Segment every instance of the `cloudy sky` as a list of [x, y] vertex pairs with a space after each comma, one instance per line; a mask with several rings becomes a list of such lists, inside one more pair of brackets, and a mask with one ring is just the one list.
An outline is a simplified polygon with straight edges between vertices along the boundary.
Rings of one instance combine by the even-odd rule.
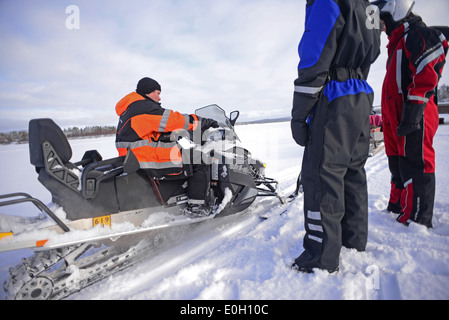
[[[298, 62], [297, 49], [304, 27], [305, 0], [51, 0], [0, 0], [0, 133], [27, 128], [28, 120], [38, 117], [50, 117], [62, 126], [113, 125], [117, 123], [115, 104], [125, 95], [135, 90], [136, 83], [142, 77], [151, 76], [162, 84], [162, 103], [164, 107], [191, 114], [195, 108], [216, 103], [229, 111], [240, 109], [241, 118], [247, 120], [290, 116], [293, 87]], [[414, 11], [420, 14], [429, 25], [448, 25], [449, 0], [418, 0]], [[376, 93], [375, 104], [379, 102], [385, 66], [387, 38], [383, 36], [382, 55], [373, 66], [369, 80]], [[69, 11], [74, 4], [79, 10], [79, 21], [73, 20], [77, 12]], [[449, 66], [441, 82], [449, 85]]]

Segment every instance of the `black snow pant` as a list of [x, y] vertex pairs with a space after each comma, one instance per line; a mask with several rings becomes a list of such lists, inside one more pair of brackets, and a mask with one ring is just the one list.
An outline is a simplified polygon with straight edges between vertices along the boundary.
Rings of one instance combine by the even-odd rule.
[[195, 149], [189, 150], [183, 150], [183, 153], [189, 152], [189, 158], [182, 160], [190, 163], [192, 168], [192, 174], [188, 178], [188, 182], [187, 195], [189, 199], [189, 204], [204, 204], [208, 199], [210, 187], [211, 173], [211, 161], [209, 157], [204, 154], [200, 151]]
[[295, 261], [297, 266], [308, 269], [315, 268], [324, 269], [331, 271], [338, 269], [341, 247], [355, 248], [359, 251], [364, 251], [367, 243], [368, 227], [368, 199], [366, 175], [364, 167], [368, 157], [370, 134], [369, 116], [374, 95], [363, 92], [353, 95], [342, 96], [330, 101], [322, 94], [315, 108], [314, 116], [310, 124], [310, 138], [304, 152], [302, 168], [302, 179], [304, 191], [304, 209], [306, 234], [303, 241], [304, 251]]
[[[211, 162], [208, 156], [203, 155], [201, 151], [194, 149], [189, 150], [183, 150], [183, 163], [184, 165], [183, 170], [185, 175], [180, 178], [185, 178], [187, 175], [187, 195], [191, 204], [204, 204], [205, 202], [210, 200], [209, 196], [211, 177]], [[143, 171], [151, 180], [155, 177], [171, 177], [161, 175], [160, 173], [152, 169]]]
[[[389, 156], [388, 158], [391, 175], [391, 181], [392, 187], [390, 197], [390, 203], [400, 210], [395, 213], [400, 213], [397, 220], [404, 224], [408, 224], [410, 220], [428, 227], [433, 228], [432, 222], [436, 187], [435, 173], [424, 173], [424, 164], [419, 156], [415, 158], [398, 156]], [[412, 145], [418, 150], [420, 145], [417, 143]]]
[[188, 179], [188, 183], [187, 194], [189, 199], [189, 203], [194, 204], [204, 204], [207, 199], [209, 193], [210, 185], [210, 165], [206, 164], [198, 164], [193, 166], [193, 174]]

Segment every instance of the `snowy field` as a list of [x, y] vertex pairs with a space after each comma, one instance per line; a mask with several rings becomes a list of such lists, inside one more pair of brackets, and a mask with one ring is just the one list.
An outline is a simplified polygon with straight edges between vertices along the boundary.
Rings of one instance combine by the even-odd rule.
[[[449, 125], [441, 125], [435, 139], [437, 189], [434, 214], [434, 229], [429, 230], [413, 223], [408, 228], [395, 221], [395, 215], [386, 212], [389, 190], [389, 174], [386, 155], [382, 152], [369, 160], [366, 166], [369, 192], [369, 239], [366, 252], [361, 253], [343, 248], [340, 259], [340, 271], [336, 274], [318, 271], [313, 274], [297, 274], [290, 269], [291, 262], [302, 252], [302, 240], [304, 236], [303, 199], [299, 197], [292, 203], [283, 206], [271, 199], [260, 200], [236, 218], [212, 221], [201, 226], [180, 243], [173, 244], [164, 251], [93, 285], [69, 297], [74, 300], [89, 299], [165, 299], [258, 300], [335, 299], [340, 300], [363, 299], [373, 300], [394, 299], [408, 300], [449, 299], [449, 168], [447, 162], [449, 151]], [[289, 122], [238, 126], [236, 130], [243, 143], [254, 155], [267, 163], [267, 176], [277, 179], [286, 195], [294, 191], [298, 174], [300, 170], [303, 149], [295, 145], [291, 137]], [[51, 196], [38, 181], [33, 167], [29, 164], [28, 145], [0, 146], [1, 194], [16, 192], [27, 192], [48, 204], [51, 200]], [[74, 153], [73, 160], [78, 161], [86, 150], [96, 149], [106, 158], [115, 157], [114, 136], [70, 141]], [[19, 251], [0, 254], [0, 283], [8, 277], [8, 268], [18, 263], [23, 256], [29, 255], [32, 251]], [[1, 214], [35, 215], [37, 210], [28, 204], [15, 207], [0, 208]], [[271, 217], [263, 223], [257, 216], [262, 213]], [[0, 292], [0, 300], [5, 298]], [[449, 116], [445, 116], [448, 124]]]

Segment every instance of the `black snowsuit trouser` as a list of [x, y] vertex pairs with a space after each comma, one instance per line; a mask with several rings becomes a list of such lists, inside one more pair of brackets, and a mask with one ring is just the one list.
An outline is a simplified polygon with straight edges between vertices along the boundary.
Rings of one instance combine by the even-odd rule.
[[[209, 200], [208, 198], [209, 194], [211, 177], [210, 176], [211, 167], [210, 165], [211, 161], [209, 157], [204, 155], [202, 152], [195, 149], [189, 150], [183, 150], [183, 161], [191, 164], [191, 169], [192, 173], [187, 180], [188, 182], [187, 195], [189, 199], [189, 203], [194, 204], [203, 204]], [[190, 155], [184, 160], [184, 154], [187, 153]]]
[[369, 119], [373, 95], [362, 92], [356, 95], [349, 95], [340, 97], [330, 102], [325, 95], [321, 95], [311, 125], [310, 139], [305, 148], [302, 169], [302, 179], [304, 190], [304, 209], [306, 234], [303, 245], [305, 249], [304, 253], [295, 261], [298, 266], [331, 270], [337, 269], [339, 265], [339, 256], [342, 245], [362, 251], [366, 248], [368, 229], [368, 198], [364, 166], [367, 160], [369, 149], [370, 130]]
[[[189, 203], [194, 204], [203, 204], [210, 200], [209, 197], [211, 174], [211, 170], [210, 159], [204, 155], [202, 152], [195, 149], [191, 149], [182, 151], [184, 166], [184, 173], [187, 177], [187, 194]], [[162, 175], [153, 169], [143, 171], [151, 180], [155, 177], [171, 177]], [[184, 175], [180, 177], [185, 179]], [[176, 178], [179, 176], [173, 176]]]
[[189, 199], [189, 203], [196, 204], [204, 204], [207, 199], [210, 187], [210, 165], [204, 164], [193, 165], [193, 172], [192, 176], [188, 178], [188, 185], [187, 194]]

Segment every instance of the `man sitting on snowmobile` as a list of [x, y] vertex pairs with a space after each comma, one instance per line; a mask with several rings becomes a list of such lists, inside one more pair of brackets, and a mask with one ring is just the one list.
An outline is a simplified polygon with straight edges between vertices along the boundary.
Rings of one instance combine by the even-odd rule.
[[[116, 104], [116, 113], [120, 117], [116, 137], [116, 145], [120, 156], [126, 156], [130, 149], [139, 163], [141, 169], [152, 178], [184, 176], [183, 161], [183, 157], [177, 143], [177, 137], [171, 133], [176, 131], [185, 130], [191, 131], [196, 130], [198, 125], [202, 132], [212, 127], [218, 127], [216, 120], [199, 118], [195, 114], [186, 115], [167, 109], [162, 108], [160, 103], [161, 85], [152, 78], [143, 78], [138, 83], [136, 91], [127, 95]], [[187, 194], [189, 198], [185, 213], [192, 216], [208, 216], [211, 212], [208, 199], [210, 183], [210, 166], [202, 161], [198, 163], [192, 163], [193, 172], [187, 179], [188, 183]]]

